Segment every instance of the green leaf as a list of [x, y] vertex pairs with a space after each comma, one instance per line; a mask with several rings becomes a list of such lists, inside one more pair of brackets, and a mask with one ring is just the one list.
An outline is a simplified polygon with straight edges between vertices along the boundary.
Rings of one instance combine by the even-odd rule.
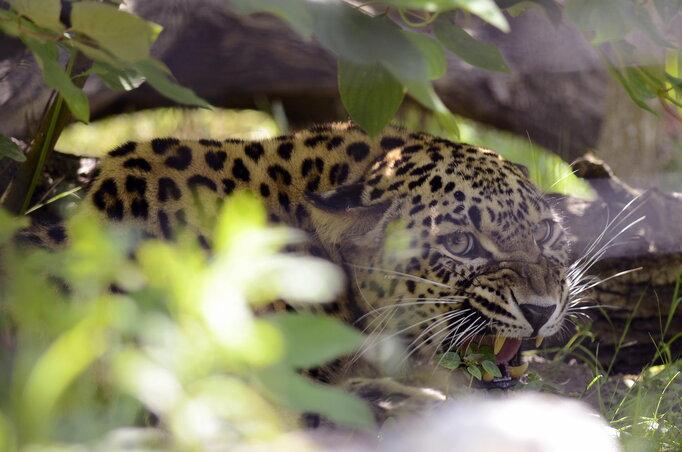
[[462, 362], [461, 358], [458, 353], [452, 352], [447, 352], [437, 357], [437, 363], [441, 366], [451, 370], [455, 370], [460, 366]]
[[482, 366], [484, 370], [494, 377], [498, 377], [498, 378], [502, 377], [502, 375], [500, 370], [496, 364], [492, 361], [489, 360], [485, 360], [481, 362], [481, 366]]
[[446, 131], [454, 136], [454, 138], [459, 139], [460, 133], [457, 119], [451, 112], [447, 111], [448, 112], [435, 112], [434, 114], [437, 121], [440, 126]]
[[215, 230], [215, 239], [214, 237], [216, 251], [222, 252], [239, 249], [239, 242], [245, 232], [264, 228], [267, 220], [267, 213], [263, 202], [252, 193], [245, 191], [239, 191], [232, 195], [223, 204], [219, 213]]
[[376, 136], [386, 127], [402, 102], [404, 95], [404, 88], [389, 72], [380, 65], [376, 64], [370, 65], [356, 64], [340, 58], [338, 64], [338, 76], [339, 90], [343, 104], [350, 115], [370, 136]]
[[335, 54], [340, 58], [353, 63], [363, 65], [381, 64], [397, 78], [415, 81], [428, 81], [428, 71], [426, 59], [418, 46], [414, 44], [398, 26], [386, 17], [370, 17], [342, 2], [331, 2], [319, 3], [309, 3], [314, 19], [315, 35], [320, 44]]
[[70, 43], [73, 47], [80, 51], [95, 62], [101, 62], [115, 68], [123, 68], [122, 61], [103, 48], [97, 48], [85, 43], [74, 40], [71, 40]]
[[266, 389], [270, 396], [277, 402], [300, 413], [309, 412], [320, 414], [337, 424], [355, 428], [371, 428], [375, 424], [372, 412], [365, 402], [353, 395], [349, 394], [337, 387], [315, 383], [292, 371], [279, 366], [274, 368], [270, 368], [257, 374], [257, 378]]
[[585, 32], [592, 35], [592, 42], [596, 44], [620, 39], [630, 32], [636, 26], [635, 5], [631, 0], [568, 0], [564, 8], [565, 14]]
[[445, 75], [447, 68], [447, 62], [442, 45], [436, 40], [425, 35], [417, 33], [405, 31], [404, 33], [420, 51], [426, 60], [428, 76], [431, 80], [437, 79]]
[[136, 62], [132, 64], [132, 68], [138, 71], [145, 77], [147, 82], [158, 92], [168, 98], [180, 103], [210, 109], [210, 104], [196, 95], [192, 90], [178, 85], [173, 79], [169, 69], [160, 61], [150, 57]]
[[553, 25], [557, 26], [561, 23], [562, 17], [562, 10], [560, 5], [554, 0], [496, 0], [496, 3], [499, 8], [504, 9], [513, 16], [517, 17], [512, 10], [518, 4], [520, 9], [519, 14], [527, 8], [524, 8], [524, 4], [530, 4], [530, 6], [537, 5], [543, 9], [545, 14], [552, 23]]
[[625, 71], [629, 86], [633, 93], [637, 98], [645, 100], [655, 98], [657, 94], [648, 83], [641, 71], [641, 69], [636, 67], [627, 67]]
[[631, 99], [641, 108], [655, 114], [657, 113], [642, 100], [637, 93], [630, 85], [628, 80], [618, 69], [610, 60], [606, 55], [602, 53], [602, 59], [606, 65], [607, 69], [617, 81], [621, 84], [628, 94]]
[[354, 351], [363, 343], [363, 336], [356, 330], [339, 321], [328, 316], [308, 314], [281, 313], [265, 317], [264, 319], [276, 326], [285, 337], [286, 350], [283, 362], [298, 369], [303, 369], [325, 364], [329, 361], [340, 356]]
[[75, 118], [84, 122], [89, 122], [89, 106], [87, 97], [83, 91], [74, 85], [70, 77], [62, 67], [58, 60], [58, 49], [55, 43], [47, 41], [42, 41], [26, 35], [20, 37], [24, 43], [33, 53], [42, 71], [44, 80], [48, 86], [58, 91], [64, 99]]
[[666, 73], [666, 77], [676, 92], [677, 94], [682, 96], [682, 80], [681, 78], [677, 78], [671, 75]]
[[61, 9], [61, 5], [60, 0], [7, 0], [11, 7], [21, 15], [30, 19], [36, 24], [43, 27], [59, 31], [64, 29], [64, 25], [59, 20]]
[[467, 372], [472, 375], [472, 376], [478, 380], [482, 380], [482, 373], [479, 367], [475, 366], [476, 365], [472, 365], [467, 367]]
[[143, 75], [132, 69], [117, 69], [103, 62], [95, 61], [88, 73], [96, 74], [110, 89], [122, 91], [129, 91], [138, 87], [146, 81]]
[[494, 0], [458, 0], [459, 7], [479, 17], [492, 25], [505, 32], [510, 30], [509, 24], [497, 5]]
[[21, 22], [21, 18], [17, 14], [12, 11], [0, 9], [0, 30], [5, 33], [12, 36], [20, 36], [20, 28], [18, 24]]
[[4, 208], [0, 207], [0, 244], [3, 244], [10, 240], [19, 229], [29, 226], [29, 220], [27, 216], [16, 217], [7, 212]]
[[421, 0], [387, 0], [382, 2], [392, 6], [432, 12], [440, 12], [454, 9], [459, 7], [463, 0], [431, 0], [427, 1]]
[[3, 134], [0, 134], [0, 158], [7, 157], [18, 162], [24, 162], [26, 159], [26, 157], [17, 144]]
[[161, 27], [134, 15], [103, 3], [91, 2], [77, 2], [72, 4], [71, 21], [73, 30], [84, 34], [96, 40], [102, 47], [123, 60], [134, 62], [149, 57], [150, 46], [161, 31]]
[[437, 37], [446, 48], [470, 64], [487, 70], [499, 72], [510, 73], [511, 71], [504, 60], [500, 52], [495, 46], [485, 43], [474, 38], [461, 28], [456, 26], [446, 20], [440, 19], [436, 23], [435, 33]]
[[432, 12], [438, 12], [456, 9], [461, 9], [469, 12], [477, 16], [505, 32], [509, 31], [509, 25], [500, 9], [494, 0], [430, 0], [425, 2], [424, 0], [390, 0], [383, 2], [394, 6]]
[[268, 12], [286, 21], [290, 27], [306, 39], [310, 39], [313, 31], [313, 21], [312, 16], [305, 6], [304, 1], [300, 0], [231, 0], [230, 4], [233, 10], [241, 14], [249, 14], [257, 12]]
[[417, 82], [406, 80], [401, 80], [403, 84], [407, 87], [408, 93], [419, 102], [426, 107], [438, 113], [445, 113], [449, 111], [446, 107], [435, 92], [431, 83], [429, 82]]

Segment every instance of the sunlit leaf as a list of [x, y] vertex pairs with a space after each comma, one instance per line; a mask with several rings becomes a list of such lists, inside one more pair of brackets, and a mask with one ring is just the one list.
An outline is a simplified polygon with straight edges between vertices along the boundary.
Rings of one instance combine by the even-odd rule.
[[133, 62], [132, 67], [141, 73], [152, 87], [161, 94], [170, 99], [183, 104], [197, 106], [203, 108], [211, 108], [210, 104], [196, 95], [192, 90], [181, 86], [176, 83], [167, 67], [161, 61], [151, 58]]
[[281, 313], [269, 316], [265, 319], [276, 326], [284, 336], [287, 349], [282, 361], [296, 368], [305, 369], [324, 364], [334, 358], [355, 351], [361, 344], [364, 338], [358, 331], [331, 317], [322, 315]]
[[668, 81], [669, 81], [673, 88], [678, 94], [678, 95], [682, 96], [682, 79], [680, 78], [675, 77], [669, 74], [666, 74], [666, 77]]
[[[244, 288], [251, 302], [261, 303], [270, 301], [274, 298], [282, 298], [294, 303], [319, 303], [326, 302], [332, 299], [342, 291], [344, 282], [343, 273], [337, 266], [326, 260], [313, 257], [291, 256], [280, 254], [263, 259], [251, 268], [252, 274], [255, 269], [260, 276], [256, 278], [244, 276], [243, 280], [250, 283]], [[259, 280], [270, 282], [266, 285], [259, 284]]]
[[265, 387], [271, 398], [284, 406], [301, 413], [307, 412], [320, 414], [336, 424], [357, 428], [371, 428], [374, 424], [374, 417], [370, 409], [365, 402], [337, 387], [316, 383], [290, 370], [280, 366], [258, 373], [258, 379]]
[[89, 122], [89, 107], [88, 100], [84, 92], [73, 84], [70, 77], [62, 67], [58, 59], [58, 50], [55, 43], [48, 41], [42, 41], [26, 35], [21, 38], [24, 43], [33, 53], [42, 71], [44, 80], [47, 85], [56, 90], [61, 94], [73, 115], [79, 120], [85, 122]]
[[[109, 317], [104, 309], [93, 310], [91, 315], [85, 318], [74, 327], [63, 332], [40, 357], [33, 367], [22, 392], [22, 409], [25, 416], [24, 420], [29, 422], [37, 429], [41, 429], [48, 421], [59, 398], [74, 380], [91, 365], [96, 358], [104, 353], [107, 347], [105, 326]], [[103, 303], [100, 308], [107, 307]]]
[[482, 19], [504, 31], [508, 31], [509, 27], [508, 23], [494, 0], [390, 0], [383, 2], [391, 5], [399, 7], [432, 12], [437, 12], [455, 9], [462, 9], [480, 17]]
[[267, 217], [267, 213], [263, 202], [253, 194], [247, 191], [238, 191], [227, 199], [223, 204], [219, 213], [215, 231], [215, 247], [217, 251], [225, 251], [234, 250], [245, 232], [256, 229], [261, 229], [265, 227]]
[[139, 351], [128, 347], [117, 354], [114, 363], [114, 374], [118, 383], [122, 389], [134, 396], [149, 408], [160, 414], [165, 414], [181, 400], [184, 391], [180, 381], [172, 371], [153, 361]]
[[101, 46], [109, 51], [114, 55], [126, 61], [134, 62], [149, 57], [150, 47], [161, 30], [161, 27], [134, 15], [104, 3], [92, 2], [72, 2], [71, 23], [73, 30], [80, 32], [96, 40]]
[[467, 11], [478, 16], [482, 19], [495, 26], [501, 30], [507, 32], [510, 30], [509, 25], [506, 19], [494, 0], [459, 0], [459, 7], [466, 11]]
[[237, 12], [243, 14], [248, 14], [258, 12], [268, 12], [277, 16], [284, 20], [298, 33], [307, 40], [311, 37], [313, 30], [313, 22], [312, 17], [307, 9], [303, 0], [231, 0], [230, 5]]
[[117, 69], [101, 62], [95, 61], [91, 67], [90, 72], [96, 74], [111, 89], [123, 91], [129, 91], [138, 87], [146, 81], [143, 75], [132, 69]]
[[343, 59], [338, 60], [338, 81], [341, 100], [354, 121], [358, 123], [371, 137], [380, 133], [390, 121], [400, 105], [404, 96], [404, 90], [402, 86], [391, 74], [378, 64], [366, 65], [352, 63]]
[[11, 7], [21, 15], [30, 19], [37, 25], [55, 30], [61, 30], [65, 27], [59, 20], [61, 9], [61, 5], [60, 0], [7, 0]]
[[511, 72], [498, 49], [494, 46], [478, 40], [474, 38], [461, 28], [453, 24], [446, 20], [439, 19], [436, 23], [435, 34], [442, 44], [449, 50], [470, 64], [487, 70], [507, 73]]
[[26, 159], [26, 157], [17, 144], [10, 139], [4, 135], [0, 134], [0, 158], [6, 157], [19, 162], [24, 162]]

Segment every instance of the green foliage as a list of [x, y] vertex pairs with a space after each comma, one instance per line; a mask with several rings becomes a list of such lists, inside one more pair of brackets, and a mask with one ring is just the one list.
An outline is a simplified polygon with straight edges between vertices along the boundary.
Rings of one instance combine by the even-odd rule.
[[18, 145], [4, 135], [0, 134], [0, 158], [7, 157], [19, 162], [22, 162], [26, 160], [25, 156], [22, 152]]
[[[70, 247], [58, 253], [21, 249], [8, 239], [24, 223], [0, 211], [0, 337], [4, 337], [0, 353], [0, 450], [47, 450], [53, 447], [82, 447], [92, 443], [110, 451], [125, 428], [135, 427], [131, 442], [141, 449], [150, 439], [163, 449], [201, 450], [218, 443], [228, 448], [249, 441], [267, 441], [295, 427], [301, 412], [317, 412], [338, 423], [358, 427], [372, 426], [372, 413], [363, 402], [339, 389], [313, 382], [299, 373], [301, 369], [320, 365], [342, 354], [353, 352], [363, 339], [358, 332], [327, 316], [307, 314], [276, 314], [256, 318], [253, 309], [272, 299], [294, 297], [301, 303], [328, 301], [342, 289], [341, 272], [325, 260], [276, 253], [284, 245], [300, 239], [300, 235], [287, 229], [266, 227], [263, 206], [244, 193], [237, 194], [227, 201], [217, 217], [213, 240], [217, 247], [208, 257], [191, 235], [181, 236], [176, 244], [152, 240], [139, 245], [132, 231], [117, 229], [107, 232], [94, 222], [92, 213], [84, 211], [68, 221]], [[142, 426], [136, 419], [146, 410], [157, 416], [163, 429]], [[112, 283], [125, 291], [124, 295], [110, 292]], [[137, 249], [135, 260], [128, 259], [133, 249]]]
[[180, 87], [173, 81], [167, 68], [164, 64], [150, 57], [150, 47], [160, 32], [161, 27], [109, 4], [90, 1], [74, 1], [71, 5], [71, 26], [67, 29], [59, 20], [62, 5], [59, 0], [13, 0], [9, 2], [11, 9], [0, 12], [0, 31], [19, 37], [32, 52], [39, 63], [46, 83], [60, 93], [76, 118], [86, 123], [90, 118], [87, 99], [82, 89], [75, 86], [71, 80], [71, 75], [62, 68], [59, 59], [58, 47], [72, 53], [80, 51], [99, 64], [97, 72], [109, 85], [121, 89], [132, 89], [140, 84], [112, 84], [110, 80], [123, 72], [129, 78], [144, 79], [161, 94], [181, 103], [209, 108], [208, 104], [189, 90]]
[[230, 0], [231, 7], [236, 11], [242, 14], [248, 14], [256, 12], [269, 12], [283, 19], [298, 33], [307, 40], [311, 38], [313, 31], [313, 20], [312, 16], [304, 4], [304, 0]]
[[72, 113], [77, 119], [85, 122], [89, 122], [89, 106], [87, 98], [84, 92], [74, 85], [69, 74], [63, 69], [58, 59], [59, 54], [58, 47], [54, 42], [37, 39], [27, 35], [22, 37], [22, 41], [33, 53], [43, 73], [44, 79], [47, 85], [59, 92], [68, 106]]
[[[88, 123], [90, 117], [89, 102], [82, 88], [88, 76], [92, 74], [100, 76], [106, 85], [113, 89], [124, 90], [134, 89], [145, 81], [159, 93], [177, 102], [210, 109], [209, 104], [188, 89], [177, 85], [166, 65], [150, 56], [150, 49], [162, 28], [126, 11], [120, 10], [110, 2], [75, 0], [70, 2], [69, 28], [59, 21], [63, 3], [59, 0], [9, 0], [9, 9], [0, 9], [0, 32], [19, 38], [33, 54], [41, 70], [45, 83], [59, 94], [49, 102], [25, 161], [3, 202], [6, 207], [16, 214], [22, 214], [26, 212], [43, 168], [63, 128], [72, 114], [77, 120]], [[60, 52], [69, 56], [66, 68], [61, 65]], [[11, 155], [5, 151], [0, 153], [0, 157]]]
[[478, 40], [469, 35], [466, 31], [443, 20], [436, 21], [435, 34], [444, 46], [449, 50], [470, 64], [492, 71], [509, 73], [511, 71], [505, 62], [501, 54], [497, 48], [491, 45]]
[[151, 45], [161, 30], [161, 26], [148, 22], [137, 16], [117, 9], [103, 3], [89, 2], [77, 2], [72, 5], [71, 16], [71, 25], [74, 30], [95, 40], [100, 44], [100, 49], [110, 53], [114, 57], [124, 61], [134, 62], [148, 58]]
[[[394, 115], [403, 99], [404, 89], [399, 82], [392, 77], [388, 71], [380, 66], [372, 66], [353, 63], [339, 58], [338, 66], [339, 90], [342, 102], [349, 113], [371, 135], [376, 135], [381, 132]], [[372, 97], [372, 102], [366, 102], [367, 97]]]
[[[645, 101], [656, 98], [665, 106], [681, 106], [682, 89], [670, 80], [679, 76], [679, 67], [675, 67], [669, 62], [679, 60], [681, 42], [674, 22], [680, 18], [680, 2], [675, 0], [653, 1], [653, 8], [634, 0], [607, 0], [596, 2], [585, 0], [569, 0], [565, 6], [566, 15], [575, 22], [592, 42], [607, 69], [624, 88], [632, 100], [640, 107], [655, 114], [655, 112]], [[658, 52], [652, 52], [651, 48], [658, 48]]]
[[470, 343], [465, 350], [459, 352], [449, 351], [435, 357], [436, 363], [440, 366], [450, 370], [464, 369], [474, 378], [482, 381], [485, 371], [486, 377], [502, 377], [502, 374], [495, 362], [495, 356], [491, 347], [486, 345], [479, 345], [474, 343]]
[[[577, 24], [593, 42], [606, 67], [625, 88], [638, 106], [653, 112], [646, 101], [656, 98], [666, 105], [680, 105], [679, 69], [665, 69], [667, 62], [653, 55], [648, 44], [643, 45], [631, 36], [643, 32], [655, 47], [669, 50], [668, 60], [679, 58], [679, 37], [674, 36], [675, 17], [679, 17], [680, 8], [677, 0], [656, 0], [653, 8], [635, 0], [609, 0], [596, 2], [587, 0], [569, 0], [564, 6], [553, 0], [535, 0], [528, 2], [513, 0], [438, 0], [425, 2], [420, 0], [388, 0], [357, 6], [339, 0], [323, 2], [301, 0], [248, 2], [240, 0], [233, 3], [233, 8], [240, 13], [267, 11], [283, 18], [306, 39], [314, 36], [321, 45], [339, 58], [339, 88], [344, 105], [353, 119], [372, 136], [388, 124], [406, 92], [427, 108], [435, 112], [443, 127], [455, 134], [457, 129], [455, 120], [433, 89], [431, 81], [442, 76], [446, 69], [444, 54], [445, 49], [470, 64], [489, 71], [512, 72], [500, 52], [495, 46], [478, 39], [466, 29], [466, 16], [476, 16], [505, 32], [510, 30], [503, 11], [514, 15], [533, 4], [543, 9], [548, 19], [556, 25], [565, 17]], [[422, 30], [434, 31], [435, 40]], [[661, 29], [657, 25], [659, 21], [666, 25]], [[399, 19], [391, 13], [397, 10]]]

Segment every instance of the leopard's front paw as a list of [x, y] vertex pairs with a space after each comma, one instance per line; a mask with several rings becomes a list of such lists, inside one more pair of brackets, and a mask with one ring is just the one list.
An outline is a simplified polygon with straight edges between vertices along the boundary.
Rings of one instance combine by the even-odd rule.
[[358, 396], [369, 403], [375, 414], [377, 421], [381, 423], [391, 417], [400, 417], [412, 415], [432, 408], [443, 402], [446, 398], [444, 394], [434, 389], [422, 387], [411, 386], [400, 383], [390, 378], [352, 378], [347, 380], [342, 384], [343, 388]]

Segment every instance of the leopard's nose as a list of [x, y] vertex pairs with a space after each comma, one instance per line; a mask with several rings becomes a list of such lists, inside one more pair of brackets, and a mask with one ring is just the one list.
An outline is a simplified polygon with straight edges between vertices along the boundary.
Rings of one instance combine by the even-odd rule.
[[537, 335], [538, 331], [545, 325], [555, 311], [556, 306], [543, 306], [531, 304], [521, 304], [520, 306], [522, 313], [533, 329], [533, 335]]

